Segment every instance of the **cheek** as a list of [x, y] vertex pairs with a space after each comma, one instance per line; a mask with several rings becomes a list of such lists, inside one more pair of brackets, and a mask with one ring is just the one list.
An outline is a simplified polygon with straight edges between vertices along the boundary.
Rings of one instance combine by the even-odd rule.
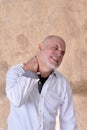
[[43, 60], [48, 58], [48, 52], [47, 51], [43, 51], [40, 53], [40, 57], [41, 56]]
[[53, 55], [55, 53], [53, 51], [49, 50], [50, 51], [46, 51], [47, 56], [49, 56], [49, 57]]
[[41, 55], [44, 57], [42, 58], [50, 59], [50, 57], [55, 53], [53, 51], [49, 50], [45, 50], [41, 52]]

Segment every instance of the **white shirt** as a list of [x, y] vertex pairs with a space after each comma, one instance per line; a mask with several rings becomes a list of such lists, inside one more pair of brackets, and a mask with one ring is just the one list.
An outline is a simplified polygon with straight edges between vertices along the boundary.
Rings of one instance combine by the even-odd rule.
[[41, 94], [39, 94], [38, 89], [38, 83], [39, 79], [36, 74], [33, 73], [29, 71], [28, 73], [25, 72], [23, 68], [23, 65], [18, 65], [11, 67], [7, 73], [6, 78], [6, 90], [7, 96], [10, 102], [11, 110], [10, 108], [10, 113], [8, 119], [8, 130], [55, 130], [56, 118], [59, 109], [60, 113], [59, 115], [60, 125], [60, 130], [77, 130], [77, 128], [75, 114], [73, 103], [72, 94], [70, 87], [67, 81], [59, 72], [55, 71], [51, 74], [44, 84], [42, 89]]

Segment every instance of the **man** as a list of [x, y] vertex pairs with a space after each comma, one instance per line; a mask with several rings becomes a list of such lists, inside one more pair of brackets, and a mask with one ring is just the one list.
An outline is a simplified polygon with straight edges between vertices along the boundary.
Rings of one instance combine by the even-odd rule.
[[64, 55], [66, 47], [65, 42], [61, 37], [53, 35], [49, 35], [39, 44], [38, 49], [37, 55], [25, 63], [21, 65], [20, 64], [12, 67], [9, 70], [6, 77], [6, 90], [7, 96], [10, 102], [11, 107], [10, 112], [10, 114], [8, 120], [8, 130], [55, 130], [56, 118], [59, 109], [59, 112], [60, 130], [77, 130], [76, 120], [75, 115], [73, 103], [72, 94], [71, 89], [67, 81], [62, 74], [59, 73], [56, 69], [61, 63]]

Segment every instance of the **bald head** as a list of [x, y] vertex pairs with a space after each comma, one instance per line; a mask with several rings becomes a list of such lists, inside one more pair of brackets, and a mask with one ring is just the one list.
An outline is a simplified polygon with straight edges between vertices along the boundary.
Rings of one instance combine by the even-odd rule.
[[65, 44], [65, 41], [63, 40], [64, 39], [59, 36], [55, 35], [48, 35], [48, 36], [44, 38], [42, 42], [46, 44], [46, 43], [55, 42], [61, 42], [65, 45], [63, 46], [67, 46]]

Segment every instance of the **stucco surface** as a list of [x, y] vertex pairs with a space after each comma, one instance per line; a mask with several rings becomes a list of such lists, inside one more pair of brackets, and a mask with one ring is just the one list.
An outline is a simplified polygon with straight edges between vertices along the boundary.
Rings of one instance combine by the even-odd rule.
[[[67, 47], [66, 53], [63, 61], [59, 69], [66, 77], [70, 82], [73, 90], [73, 93], [79, 95], [83, 96], [87, 96], [87, 0], [0, 0], [0, 104], [4, 103], [4, 99], [6, 101], [5, 103], [7, 107], [7, 112], [9, 108], [5, 93], [5, 76], [7, 71], [9, 67], [15, 64], [22, 63], [33, 56], [36, 52], [37, 51], [38, 43], [41, 42], [44, 37], [50, 34], [54, 34], [59, 35], [65, 39]], [[3, 104], [2, 108], [6, 107]], [[1, 116], [3, 112], [0, 112]], [[82, 130], [84, 129], [80, 129], [78, 130]], [[76, 100], [77, 102], [77, 97]], [[77, 103], [78, 104], [79, 100]], [[0, 108], [2, 111], [1, 107]]]

